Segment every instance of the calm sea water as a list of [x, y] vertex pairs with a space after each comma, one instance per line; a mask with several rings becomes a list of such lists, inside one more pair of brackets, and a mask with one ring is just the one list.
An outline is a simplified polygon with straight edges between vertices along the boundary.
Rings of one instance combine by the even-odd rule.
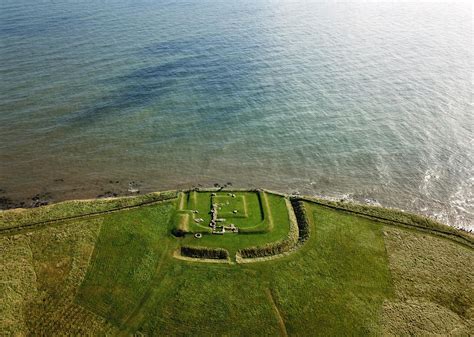
[[414, 3], [365, 3], [343, 4], [296, 1], [191, 0], [183, 1], [1, 0], [0, 11], [0, 195], [18, 201], [46, 191], [53, 200], [78, 197], [93, 197], [106, 190], [127, 190], [130, 180], [146, 191], [230, 182], [239, 187], [263, 187], [280, 190], [372, 201], [433, 216], [451, 224], [474, 229], [473, 86], [472, 6], [468, 3], [440, 4]]

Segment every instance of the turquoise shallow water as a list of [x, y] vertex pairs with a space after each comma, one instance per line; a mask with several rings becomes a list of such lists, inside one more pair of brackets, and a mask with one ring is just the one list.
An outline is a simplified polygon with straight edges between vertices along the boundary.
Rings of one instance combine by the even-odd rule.
[[230, 182], [239, 187], [259, 186], [278, 190], [368, 200], [433, 216], [454, 225], [474, 228], [474, 185], [472, 77], [473, 65], [471, 4], [375, 3], [334, 4], [303, 1], [74, 1], [2, 0], [0, 8], [0, 194], [16, 201], [49, 191], [51, 199], [95, 196], [106, 190], [127, 190], [129, 181], [136, 181], [142, 191]]

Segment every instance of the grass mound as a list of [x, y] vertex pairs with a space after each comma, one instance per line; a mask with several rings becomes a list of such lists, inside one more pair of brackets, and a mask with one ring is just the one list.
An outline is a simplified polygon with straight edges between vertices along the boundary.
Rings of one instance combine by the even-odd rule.
[[[287, 208], [289, 211], [289, 222], [290, 226], [289, 231], [286, 237], [278, 241], [265, 244], [261, 246], [247, 247], [239, 250], [236, 256], [240, 259], [250, 259], [266, 257], [271, 256], [277, 256], [281, 254], [290, 252], [292, 250], [297, 248], [298, 242], [303, 243], [304, 238], [299, 236], [299, 232], [300, 222], [297, 222], [297, 218], [295, 217], [291, 208], [290, 202], [286, 199]], [[307, 221], [304, 225], [302, 222], [300, 226], [309, 225]]]
[[220, 248], [193, 247], [187, 246], [182, 246], [180, 250], [181, 255], [184, 256], [193, 258], [212, 259], [229, 259], [229, 254], [227, 250]]

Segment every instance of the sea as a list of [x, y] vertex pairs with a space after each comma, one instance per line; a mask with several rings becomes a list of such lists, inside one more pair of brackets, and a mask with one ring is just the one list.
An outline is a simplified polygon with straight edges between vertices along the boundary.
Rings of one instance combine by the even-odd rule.
[[394, 207], [429, 216], [451, 225], [474, 231], [473, 5], [469, 2], [358, 2], [258, 0], [0, 0], [0, 199], [4, 208], [36, 206], [39, 200], [50, 202], [68, 199], [130, 194], [161, 190], [216, 186], [262, 188]]

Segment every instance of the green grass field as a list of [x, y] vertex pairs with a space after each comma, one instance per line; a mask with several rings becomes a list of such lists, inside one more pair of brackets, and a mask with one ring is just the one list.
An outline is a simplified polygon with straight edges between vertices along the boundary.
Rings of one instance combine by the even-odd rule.
[[[305, 207], [310, 223], [310, 237], [302, 246], [285, 256], [254, 263], [212, 263], [174, 258], [174, 253], [182, 245], [226, 248], [233, 257], [239, 248], [281, 240], [289, 233], [288, 213], [284, 197], [267, 193], [264, 207], [254, 192], [235, 192], [235, 199], [222, 192], [217, 194], [216, 202], [225, 204], [223, 215], [238, 210], [235, 222], [251, 219], [249, 226], [272, 220], [272, 229], [261, 233], [208, 235], [196, 240], [192, 235], [177, 238], [171, 233], [185, 213], [203, 216], [212, 201], [210, 192], [189, 192], [171, 200], [84, 218], [84, 207], [95, 209], [93, 203], [75, 210], [75, 202], [53, 207], [50, 218], [78, 214], [78, 218], [1, 232], [0, 241], [0, 332], [7, 335], [18, 334], [128, 335], [137, 333], [160, 336], [244, 336], [423, 335], [470, 335], [474, 330], [474, 252], [473, 247], [433, 233], [387, 223], [306, 201]], [[35, 218], [26, 211], [4, 211], [0, 217], [9, 228]], [[48, 211], [30, 210], [48, 220]], [[187, 213], [196, 209], [200, 213]]]
[[[224, 224], [233, 224], [240, 229], [249, 233], [266, 232], [271, 230], [272, 223], [266, 214], [270, 212], [268, 206], [267, 193], [263, 192], [200, 192], [193, 191], [180, 194], [178, 204], [180, 205], [175, 220], [175, 225], [178, 227], [180, 223], [182, 213], [190, 215], [187, 227], [189, 233], [210, 233], [209, 225], [211, 218], [210, 210], [212, 204], [218, 205], [218, 218], [225, 219]], [[202, 222], [195, 221], [202, 219]]]
[[[232, 218], [230, 219], [239, 218], [248, 218], [247, 211], [247, 198], [251, 197], [250, 192], [245, 194], [240, 194], [238, 195], [232, 194], [232, 196], [226, 195], [220, 195], [212, 196], [211, 199], [212, 203], [215, 203], [219, 205], [219, 216], [225, 218]], [[256, 221], [259, 222], [263, 221], [262, 217]], [[252, 205], [252, 211], [255, 206]], [[245, 226], [245, 223], [241, 224]]]
[[163, 239], [168, 233], [167, 226], [174, 210], [173, 205], [168, 203], [160, 206], [151, 206], [107, 216], [104, 220], [88, 272], [79, 290], [76, 301], [90, 310], [102, 316], [107, 317], [115, 324], [120, 325], [127, 319], [130, 309], [137, 306], [148, 290], [160, 266], [163, 256], [167, 251], [170, 243]]
[[[201, 239], [197, 239], [192, 235], [188, 235], [178, 241], [180, 245], [186, 245], [223, 248], [229, 251], [230, 255], [235, 256], [236, 251], [242, 248], [259, 245], [280, 240], [286, 236], [289, 230], [288, 213], [284, 198], [271, 194], [266, 194], [264, 198], [268, 200], [269, 207], [263, 206], [261, 210], [259, 199], [256, 193], [250, 192], [235, 193], [237, 197], [242, 196], [246, 196], [247, 211], [248, 217], [227, 218], [228, 220], [243, 229], [248, 229], [248, 233], [241, 230], [239, 234], [230, 233], [223, 235], [204, 235]], [[204, 215], [210, 208], [210, 193], [205, 192], [199, 195], [197, 200], [202, 200], [202, 205], [197, 216], [204, 218], [207, 224], [210, 219], [208, 214]], [[216, 195], [222, 200], [237, 198], [228, 198], [227, 193], [221, 195]]]

